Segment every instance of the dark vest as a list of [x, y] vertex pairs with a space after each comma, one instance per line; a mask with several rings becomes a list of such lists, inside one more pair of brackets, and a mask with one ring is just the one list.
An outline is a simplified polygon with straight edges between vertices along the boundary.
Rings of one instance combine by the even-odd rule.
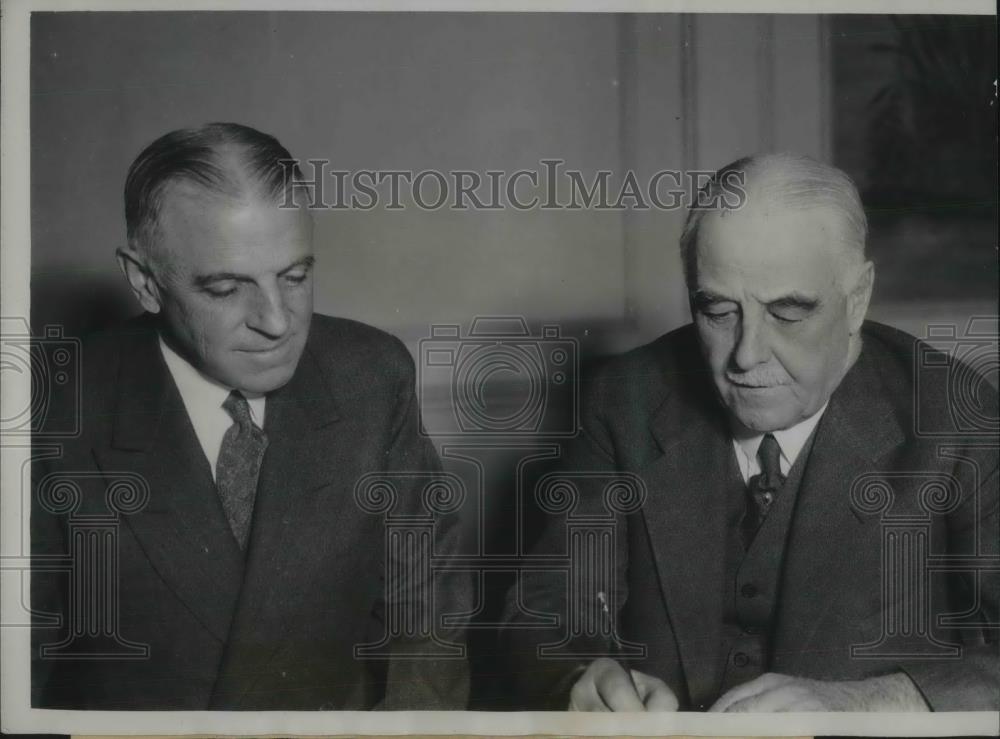
[[784, 555], [799, 489], [813, 440], [814, 432], [802, 448], [769, 512], [748, 549], [744, 549], [740, 533], [740, 521], [746, 509], [746, 488], [736, 460], [735, 452], [730, 455], [730, 487], [728, 491], [725, 589], [722, 640], [719, 657], [722, 663], [719, 673], [722, 677], [719, 695], [768, 671], [770, 660], [770, 638], [778, 601]]

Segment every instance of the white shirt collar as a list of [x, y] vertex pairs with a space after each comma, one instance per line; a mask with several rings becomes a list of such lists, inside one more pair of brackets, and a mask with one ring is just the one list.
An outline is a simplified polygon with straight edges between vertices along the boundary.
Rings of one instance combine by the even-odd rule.
[[[212, 469], [213, 477], [223, 437], [234, 421], [222, 406], [232, 390], [200, 372], [176, 352], [160, 336], [159, 345], [165, 362], [173, 378], [199, 441]], [[265, 417], [266, 396], [247, 394], [252, 420], [258, 427], [263, 428]]]
[[[829, 401], [822, 408], [810, 417], [788, 428], [771, 432], [777, 441], [781, 450], [780, 463], [782, 474], [788, 474], [826, 409]], [[757, 452], [765, 434], [761, 433], [750, 435], [734, 435], [733, 442], [741, 472], [745, 482], [761, 471], [757, 457]]]

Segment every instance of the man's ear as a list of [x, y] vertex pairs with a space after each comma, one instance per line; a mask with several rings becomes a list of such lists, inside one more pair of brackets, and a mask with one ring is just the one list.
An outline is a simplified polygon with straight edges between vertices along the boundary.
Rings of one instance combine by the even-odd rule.
[[867, 260], [857, 271], [854, 279], [854, 283], [847, 297], [847, 305], [850, 335], [854, 335], [858, 333], [866, 316], [872, 293], [874, 281], [874, 263]]
[[117, 248], [116, 253], [117, 261], [122, 272], [143, 308], [150, 313], [159, 313], [162, 306], [159, 286], [156, 282], [145, 258], [132, 248]]

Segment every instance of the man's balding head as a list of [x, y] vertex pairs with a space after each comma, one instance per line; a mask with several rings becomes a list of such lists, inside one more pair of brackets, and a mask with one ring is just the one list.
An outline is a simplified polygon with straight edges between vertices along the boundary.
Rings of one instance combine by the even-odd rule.
[[211, 123], [202, 126], [171, 131], [152, 142], [136, 157], [128, 171], [124, 191], [126, 229], [129, 247], [156, 262], [169, 263], [169, 255], [159, 252], [161, 217], [166, 202], [170, 195], [177, 193], [244, 203], [252, 200], [277, 203], [301, 177], [300, 171], [287, 149], [274, 137], [250, 127], [233, 123]]
[[743, 157], [717, 171], [703, 188], [700, 201], [710, 205], [690, 209], [679, 243], [687, 284], [693, 284], [695, 261], [694, 255], [701, 226], [705, 219], [730, 212], [725, 199], [724, 184], [739, 183], [746, 195], [742, 207], [766, 207], [801, 210], [826, 209], [835, 217], [837, 228], [829, 243], [831, 248], [841, 248], [845, 257], [845, 266], [862, 264], [865, 260], [868, 225], [861, 199], [851, 178], [841, 170], [807, 156], [791, 153], [769, 153]]

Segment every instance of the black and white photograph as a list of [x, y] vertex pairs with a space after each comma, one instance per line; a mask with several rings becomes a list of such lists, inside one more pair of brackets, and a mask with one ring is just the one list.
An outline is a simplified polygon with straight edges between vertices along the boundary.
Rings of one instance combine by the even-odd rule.
[[15, 1], [4, 4], [1, 322], [3, 732], [61, 734], [425, 734], [992, 735], [1000, 724], [1000, 489], [997, 18], [993, 3], [798, 4], [795, 8], [689, 2], [594, 8], [214, 3], [155, 6]]

